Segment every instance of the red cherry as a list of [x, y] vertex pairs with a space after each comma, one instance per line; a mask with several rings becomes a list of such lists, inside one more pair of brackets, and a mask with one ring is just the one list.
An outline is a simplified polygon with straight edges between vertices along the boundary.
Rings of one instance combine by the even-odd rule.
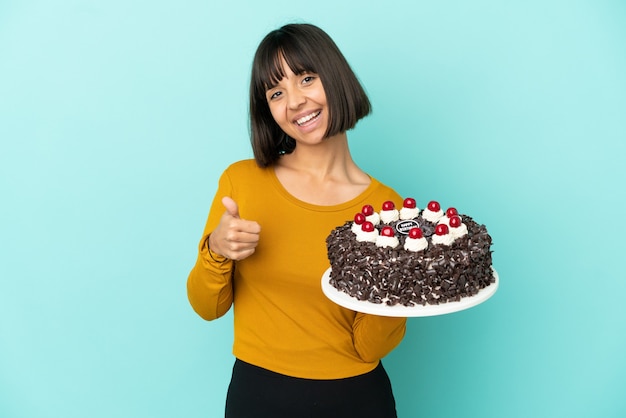
[[455, 215], [458, 215], [458, 212], [456, 208], [452, 207], [451, 207], [446, 210], [446, 216], [450, 218]]
[[366, 216], [361, 213], [357, 213], [354, 217], [354, 222], [358, 225], [360, 225], [364, 223], [366, 219], [365, 217]]
[[391, 201], [385, 201], [383, 204], [382, 209], [385, 211], [390, 211], [394, 209], [395, 209], [395, 204]]
[[428, 203], [428, 209], [433, 212], [437, 212], [441, 209], [440, 204], [436, 201], [433, 200]]
[[372, 222], [366, 221], [361, 226], [362, 231], [367, 232], [373, 232], [374, 230], [374, 226]]
[[452, 227], [457, 228], [461, 226], [462, 222], [461, 218], [457, 215], [454, 215], [449, 218], [449, 223], [450, 227]]
[[394, 232], [392, 227], [388, 226], [386, 226], [382, 228], [381, 233], [382, 236], [391, 237], [395, 236], [394, 235]]
[[417, 227], [416, 227], [409, 229], [409, 237], [415, 239], [423, 238], [423, 233], [421, 229]]
[[374, 213], [374, 209], [373, 206], [369, 205], [364, 205], [361, 212], [363, 215], [368, 216], [372, 215]]
[[403, 207], [410, 209], [412, 209], [416, 208], [416, 203], [415, 199], [409, 197], [405, 199], [404, 198]]
[[445, 224], [438, 224], [435, 229], [435, 234], [440, 236], [445, 235], [449, 233], [449, 229], [447, 225]]

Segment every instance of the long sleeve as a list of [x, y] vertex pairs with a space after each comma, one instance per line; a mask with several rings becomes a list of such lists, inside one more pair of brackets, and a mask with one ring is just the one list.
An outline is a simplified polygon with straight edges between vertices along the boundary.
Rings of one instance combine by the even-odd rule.
[[406, 318], [385, 317], [360, 313], [356, 315], [353, 327], [354, 343], [355, 348], [359, 356], [366, 362], [374, 362], [384, 357], [392, 351], [402, 340], [405, 334], [406, 328]]
[[190, 273], [187, 282], [187, 289], [189, 301], [196, 313], [206, 320], [212, 320], [221, 317], [229, 310], [233, 300], [232, 275], [234, 261], [225, 259], [217, 262], [210, 259], [206, 242], [208, 239], [208, 234], [201, 243], [196, 263]]
[[235, 262], [222, 257], [209, 255], [208, 242], [209, 235], [218, 224], [224, 209], [221, 205], [221, 200], [223, 196], [231, 195], [232, 187], [227, 176], [223, 175], [220, 179], [219, 186], [212, 204], [203, 234], [198, 247], [198, 254], [196, 262], [188, 277], [187, 284], [187, 292], [189, 301], [196, 313], [206, 320], [212, 320], [223, 316], [230, 308], [233, 302], [233, 292], [232, 279]]

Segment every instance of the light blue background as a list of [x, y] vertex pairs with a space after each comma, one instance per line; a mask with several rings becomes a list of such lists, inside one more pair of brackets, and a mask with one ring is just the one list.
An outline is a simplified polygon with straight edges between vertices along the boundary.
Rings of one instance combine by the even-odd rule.
[[258, 43], [269, 30], [291, 21], [307, 21], [323, 27], [340, 46], [370, 94], [375, 113], [349, 134], [354, 157], [369, 173], [424, 204], [431, 198], [455, 206], [487, 225], [494, 239], [494, 258], [502, 286], [492, 300], [467, 312], [409, 321], [407, 338], [384, 362], [394, 383], [400, 417], [626, 417], [626, 276], [624, 267], [626, 120], [626, 3], [618, 0], [560, 1], [293, 1], [2, 0], [0, 12], [0, 416], [9, 418], [72, 417], [221, 417], [231, 366], [232, 316], [208, 324], [195, 315], [187, 303], [185, 283], [220, 172], [232, 161], [251, 157], [247, 126], [247, 88], [251, 58]]

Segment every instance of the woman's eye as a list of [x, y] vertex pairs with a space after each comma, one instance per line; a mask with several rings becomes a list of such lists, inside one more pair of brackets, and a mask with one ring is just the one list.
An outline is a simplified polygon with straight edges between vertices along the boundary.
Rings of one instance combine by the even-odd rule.
[[275, 92], [268, 97], [270, 98], [268, 99], [273, 100], [279, 97], [282, 93], [280, 91], [276, 91], [278, 92]]
[[303, 83], [306, 84], [310, 83], [316, 78], [313, 76], [305, 76], [303, 79]]

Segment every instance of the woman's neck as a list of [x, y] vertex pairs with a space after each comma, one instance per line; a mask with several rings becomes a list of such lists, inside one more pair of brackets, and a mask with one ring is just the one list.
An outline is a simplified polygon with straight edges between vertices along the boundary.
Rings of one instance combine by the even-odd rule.
[[283, 156], [277, 161], [277, 166], [286, 168], [311, 175], [322, 179], [326, 176], [335, 172], [339, 173], [343, 170], [348, 169], [354, 165], [349, 149], [346, 134], [342, 133], [330, 138], [325, 139], [322, 143], [312, 145], [299, 143], [292, 153]]
[[356, 197], [367, 188], [371, 180], [353, 161], [349, 150], [346, 133], [326, 139], [323, 143], [312, 145], [297, 144], [294, 151], [281, 157], [275, 167], [276, 176], [285, 189], [295, 197], [305, 202], [322, 205], [332, 205], [342, 203]]

